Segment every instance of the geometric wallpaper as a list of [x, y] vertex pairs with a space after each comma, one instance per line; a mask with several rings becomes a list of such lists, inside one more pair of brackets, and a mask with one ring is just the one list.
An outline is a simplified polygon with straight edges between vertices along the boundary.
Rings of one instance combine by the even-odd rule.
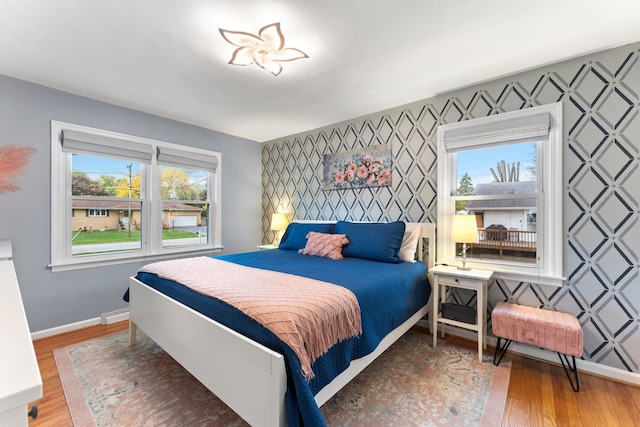
[[[271, 242], [275, 236], [269, 229], [271, 214], [276, 211], [288, 212], [293, 218], [306, 219], [436, 222], [436, 127], [440, 125], [561, 101], [563, 106], [563, 235], [556, 238], [564, 240], [564, 274], [568, 279], [561, 288], [525, 282], [494, 280], [489, 286], [489, 311], [500, 300], [572, 313], [578, 317], [584, 331], [583, 359], [640, 374], [640, 42], [526, 72], [341, 123], [264, 143], [262, 153], [262, 223], [264, 242]], [[393, 186], [350, 190], [322, 191], [322, 160], [324, 154], [389, 143], [393, 148]], [[475, 306], [474, 293], [458, 293], [453, 296], [460, 303]]]

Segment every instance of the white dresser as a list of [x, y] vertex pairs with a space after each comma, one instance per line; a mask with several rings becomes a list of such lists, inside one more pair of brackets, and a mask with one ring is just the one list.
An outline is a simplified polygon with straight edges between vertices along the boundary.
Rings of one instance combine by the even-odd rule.
[[0, 413], [0, 426], [28, 426], [28, 404], [42, 397], [42, 382], [27, 322], [12, 258], [11, 241], [0, 240]]

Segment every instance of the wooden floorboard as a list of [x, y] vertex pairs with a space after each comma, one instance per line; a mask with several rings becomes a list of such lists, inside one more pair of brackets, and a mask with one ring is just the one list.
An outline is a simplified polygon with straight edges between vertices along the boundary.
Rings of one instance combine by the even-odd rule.
[[107, 325], [98, 325], [34, 341], [34, 346], [43, 382], [43, 397], [38, 401], [32, 403], [37, 404], [39, 413], [37, 419], [29, 421], [29, 426], [38, 427], [67, 427], [73, 425], [63, 391], [53, 353], [53, 349], [64, 347], [109, 334], [127, 329], [129, 323], [125, 321]]
[[[503, 361], [511, 361], [512, 366], [508, 396], [502, 427], [570, 427], [631, 427], [640, 425], [640, 387], [616, 382], [580, 372], [581, 392], [574, 393], [561, 366], [517, 355], [508, 352]], [[52, 350], [127, 329], [127, 321], [112, 324], [95, 326], [34, 341], [34, 345], [43, 381], [43, 399], [33, 403], [38, 405], [39, 413], [37, 420], [29, 420], [29, 427], [62, 427], [73, 426], [58, 374]], [[471, 349], [477, 348], [475, 342], [448, 336], [446, 340]]]

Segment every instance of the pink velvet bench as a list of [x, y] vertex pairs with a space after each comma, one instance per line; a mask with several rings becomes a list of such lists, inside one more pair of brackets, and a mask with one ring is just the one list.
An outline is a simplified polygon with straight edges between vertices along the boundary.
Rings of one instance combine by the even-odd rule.
[[[532, 345], [557, 352], [563, 367], [574, 391], [579, 391], [578, 373], [576, 366], [575, 357], [581, 357], [583, 352], [583, 331], [579, 322], [575, 316], [565, 313], [503, 302], [497, 302], [493, 310], [491, 319], [493, 333], [498, 339], [494, 357], [494, 365], [498, 365], [506, 352], [510, 343], [514, 341]], [[501, 342], [502, 338], [507, 340], [502, 346]], [[572, 356], [572, 363], [569, 362], [568, 356]]]

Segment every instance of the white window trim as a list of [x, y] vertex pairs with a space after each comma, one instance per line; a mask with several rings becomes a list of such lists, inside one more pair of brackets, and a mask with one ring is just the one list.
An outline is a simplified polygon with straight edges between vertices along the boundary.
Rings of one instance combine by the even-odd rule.
[[[129, 262], [152, 261], [174, 257], [177, 255], [188, 256], [218, 252], [223, 248], [221, 237], [221, 153], [212, 151], [97, 129], [79, 125], [55, 121], [51, 121], [51, 262], [48, 266], [55, 272], [120, 264]], [[217, 165], [211, 184], [208, 188], [211, 204], [207, 221], [210, 241], [205, 245], [163, 248], [161, 231], [162, 211], [162, 204], [152, 202], [160, 199], [160, 187], [153, 182], [157, 181], [155, 173], [159, 168], [151, 168], [151, 174], [141, 173], [141, 179], [149, 178], [143, 183], [148, 189], [147, 201], [153, 204], [151, 209], [145, 209], [143, 219], [150, 226], [143, 228], [142, 249], [137, 251], [72, 258], [70, 244], [67, 237], [71, 232], [71, 197], [67, 193], [70, 178], [70, 168], [67, 155], [62, 151], [61, 134], [63, 130], [83, 132], [101, 137], [114, 139], [152, 146], [155, 154], [159, 147], [184, 153], [188, 156], [204, 156], [216, 159]], [[150, 163], [155, 167], [157, 160], [154, 155]], [[150, 166], [142, 164], [143, 170]], [[155, 213], [150, 212], [155, 208]]]
[[[499, 123], [509, 120], [529, 117], [542, 113], [548, 113], [550, 118], [548, 138], [538, 146], [538, 183], [541, 190], [538, 209], [544, 215], [538, 215], [539, 244], [537, 265], [528, 266], [524, 264], [473, 260], [467, 257], [467, 265], [473, 268], [493, 270], [497, 278], [543, 284], [560, 287], [566, 279], [563, 275], [563, 239], [562, 152], [562, 102], [550, 104], [439, 126], [437, 130], [437, 143], [438, 155], [437, 162], [438, 174], [437, 214], [438, 222], [437, 264], [459, 265], [460, 261], [456, 260], [455, 243], [451, 241], [451, 222], [455, 210], [453, 200], [457, 185], [455, 152], [447, 151], [444, 133], [479, 125], [484, 128], [499, 127]], [[506, 135], [503, 143], [511, 142]], [[492, 142], [499, 145], [500, 140]]]

